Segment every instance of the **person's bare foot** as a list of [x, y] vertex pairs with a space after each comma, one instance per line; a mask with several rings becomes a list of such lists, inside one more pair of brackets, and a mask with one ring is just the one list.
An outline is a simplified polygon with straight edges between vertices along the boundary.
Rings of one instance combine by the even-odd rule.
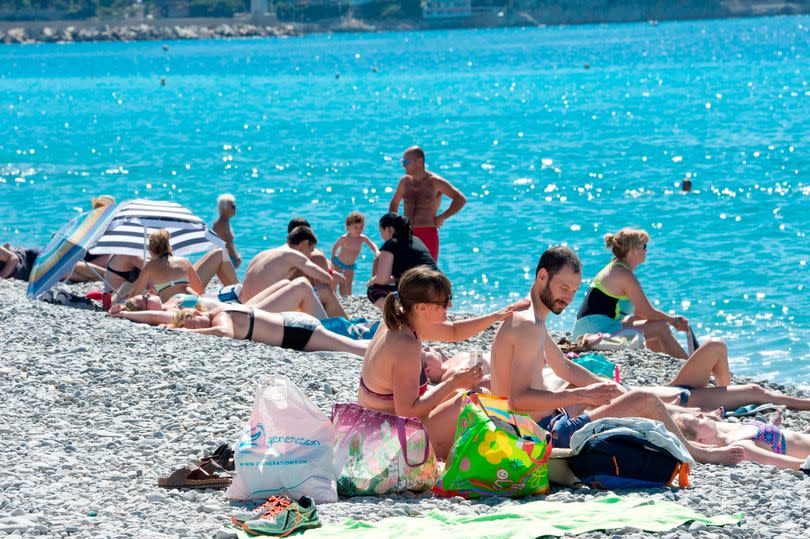
[[736, 446], [729, 447], [709, 448], [698, 448], [693, 455], [698, 462], [709, 464], [727, 465], [735, 465], [742, 461], [744, 456], [744, 448]]
[[775, 426], [781, 426], [783, 415], [783, 410], [779, 409], [775, 412], [775, 413], [772, 420], [771, 419], [771, 424]]

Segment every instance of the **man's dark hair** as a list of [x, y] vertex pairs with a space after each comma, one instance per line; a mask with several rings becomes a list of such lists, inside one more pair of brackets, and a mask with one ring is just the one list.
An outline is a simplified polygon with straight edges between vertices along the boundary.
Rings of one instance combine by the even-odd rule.
[[294, 217], [288, 224], [288, 234], [292, 232], [295, 228], [303, 226], [303, 227], [307, 227], [311, 228], [310, 223], [305, 219], [301, 217]]
[[317, 238], [311, 228], [307, 226], [297, 226], [287, 235], [287, 244], [291, 246], [295, 246], [299, 244], [303, 241], [308, 240], [313, 245], [317, 244]]
[[554, 246], [547, 249], [541, 256], [536, 268], [535, 275], [542, 269], [546, 269], [549, 276], [549, 280], [567, 266], [576, 273], [582, 273], [582, 268], [580, 260], [578, 256], [573, 250], [566, 246]]

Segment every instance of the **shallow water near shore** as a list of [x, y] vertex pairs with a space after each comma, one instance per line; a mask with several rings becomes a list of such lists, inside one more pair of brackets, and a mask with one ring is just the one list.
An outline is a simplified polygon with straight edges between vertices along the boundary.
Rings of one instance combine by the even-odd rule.
[[[550, 28], [335, 35], [285, 39], [16, 46], [0, 47], [0, 172], [0, 241], [44, 246], [53, 231], [99, 193], [177, 200], [212, 220], [217, 193], [234, 192], [240, 212], [233, 224], [243, 258], [282, 242], [287, 220], [294, 214], [308, 217], [327, 251], [340, 233], [346, 213], [357, 208], [369, 217], [368, 235], [379, 242], [375, 221], [384, 212], [401, 171], [398, 160], [404, 147], [418, 143], [426, 149], [429, 167], [448, 178], [468, 196], [468, 206], [443, 227], [440, 265], [454, 281], [454, 309], [479, 313], [526, 292], [540, 252], [549, 244], [566, 242], [579, 250], [588, 280], [609, 260], [600, 236], [630, 224], [651, 232], [648, 260], [637, 273], [660, 308], [689, 316], [700, 335], [726, 337], [736, 373], [810, 385], [810, 300], [808, 293], [810, 182], [807, 175], [810, 110], [808, 16], [787, 18]], [[569, 329], [585, 286], [572, 307], [552, 323], [554, 329]], [[356, 294], [369, 274], [371, 256], [366, 252], [355, 283]], [[690, 174], [695, 190], [684, 195], [678, 184]]]

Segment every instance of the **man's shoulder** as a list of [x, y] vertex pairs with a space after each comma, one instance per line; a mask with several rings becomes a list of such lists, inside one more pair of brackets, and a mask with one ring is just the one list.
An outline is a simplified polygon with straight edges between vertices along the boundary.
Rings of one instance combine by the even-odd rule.
[[426, 177], [432, 181], [434, 185], [439, 184], [450, 184], [449, 180], [448, 180], [440, 175], [435, 173], [431, 171], [426, 171], [427, 175]]
[[537, 321], [531, 310], [514, 312], [505, 323], [509, 323], [511, 330], [515, 337], [525, 339], [535, 339], [544, 335], [544, 324]]

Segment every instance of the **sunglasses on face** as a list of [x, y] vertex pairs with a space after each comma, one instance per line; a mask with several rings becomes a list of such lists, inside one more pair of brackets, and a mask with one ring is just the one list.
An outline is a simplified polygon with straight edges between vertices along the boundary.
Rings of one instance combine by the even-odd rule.
[[404, 166], [408, 166], [410, 163], [409, 159], [405, 158], [402, 158], [401, 160], [401, 164]]
[[645, 251], [647, 251], [647, 245], [646, 243], [642, 245], [642, 249]]
[[444, 302], [440, 302], [434, 303], [446, 309], [448, 308], [452, 301], [452, 295], [449, 295], [445, 301]]

